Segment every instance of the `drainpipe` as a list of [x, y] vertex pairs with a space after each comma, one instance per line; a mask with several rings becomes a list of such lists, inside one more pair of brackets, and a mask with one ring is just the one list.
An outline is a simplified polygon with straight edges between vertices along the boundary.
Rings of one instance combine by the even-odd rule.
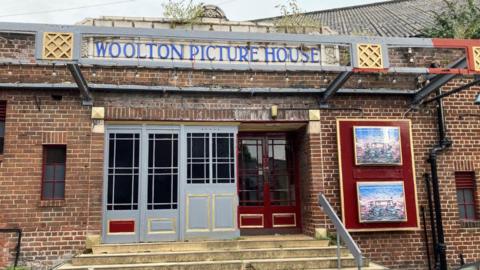
[[[437, 162], [437, 155], [452, 145], [452, 143], [446, 136], [445, 118], [444, 113], [443, 102], [440, 98], [437, 102], [437, 118], [439, 137], [439, 143], [431, 149], [428, 162], [431, 164], [431, 168], [433, 195], [435, 213], [437, 237], [435, 252], [438, 259], [436, 263], [435, 269], [440, 270], [447, 270], [446, 249], [442, 217], [441, 201], [440, 196]], [[442, 94], [440, 89], [438, 89], [436, 94]]]
[[[434, 257], [434, 263], [436, 264], [438, 260], [437, 253], [435, 252], [437, 245], [437, 240], [435, 224], [434, 209], [432, 199], [432, 194], [430, 182], [431, 182], [430, 175], [426, 173], [425, 172], [424, 176], [427, 193], [428, 204], [430, 221], [431, 227], [432, 243], [433, 249], [432, 249]], [[433, 268], [429, 267], [429, 270]]]

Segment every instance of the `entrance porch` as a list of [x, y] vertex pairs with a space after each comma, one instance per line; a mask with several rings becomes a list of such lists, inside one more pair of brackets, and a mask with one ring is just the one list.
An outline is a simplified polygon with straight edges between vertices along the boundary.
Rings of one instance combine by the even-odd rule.
[[195, 240], [234, 239], [241, 235], [285, 233], [302, 233], [299, 164], [297, 149], [299, 134], [305, 131], [305, 122], [269, 125], [269, 123], [218, 123], [210, 126], [182, 123], [175, 125], [131, 124], [127, 125], [111, 124], [106, 125], [105, 138], [104, 200], [102, 243], [127, 243]]

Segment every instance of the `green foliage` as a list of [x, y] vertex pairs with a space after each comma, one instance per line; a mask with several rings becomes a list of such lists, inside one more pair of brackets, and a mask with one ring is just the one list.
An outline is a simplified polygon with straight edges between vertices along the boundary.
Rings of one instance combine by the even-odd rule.
[[435, 12], [435, 16], [434, 25], [430, 28], [424, 30], [424, 34], [429, 37], [446, 38], [469, 39], [476, 39], [480, 38], [480, 9], [476, 1], [478, 0], [467, 0], [465, 4], [460, 4], [455, 1], [444, 0], [447, 7], [444, 11], [439, 13]]
[[280, 4], [274, 7], [279, 9], [282, 17], [274, 22], [276, 27], [280, 28], [284, 28], [286, 32], [293, 33], [303, 33], [305, 28], [315, 28], [320, 30], [322, 26], [320, 22], [310, 17], [305, 15], [305, 11], [301, 9], [299, 5], [296, 0], [287, 0], [286, 4]]
[[20, 267], [19, 266], [15, 267], [11, 266], [13, 267], [7, 267], [6, 270], [27, 270], [30, 268]]
[[193, 0], [170, 0], [166, 3], [162, 4], [163, 10], [163, 17], [170, 19], [175, 23], [188, 23], [192, 24], [198, 22], [203, 14], [203, 3], [195, 4], [194, 5]]

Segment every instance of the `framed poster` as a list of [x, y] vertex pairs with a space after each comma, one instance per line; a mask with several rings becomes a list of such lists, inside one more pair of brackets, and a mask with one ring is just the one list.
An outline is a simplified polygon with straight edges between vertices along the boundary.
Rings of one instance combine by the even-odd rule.
[[[337, 138], [340, 190], [342, 213], [342, 220], [346, 228], [351, 232], [405, 231], [420, 230], [418, 213], [419, 215], [415, 174], [414, 154], [410, 120], [404, 119], [337, 119]], [[369, 147], [375, 149], [372, 153], [366, 154], [363, 151]], [[378, 152], [385, 155], [379, 157]], [[379, 145], [370, 146], [371, 143]]]
[[374, 222], [403, 222], [407, 221], [407, 211], [406, 207], [404, 185], [403, 181], [387, 181], [383, 182], [357, 182], [357, 196], [359, 219], [359, 223]]
[[355, 165], [402, 165], [401, 137], [399, 127], [377, 126], [356, 126], [353, 128], [354, 136]]

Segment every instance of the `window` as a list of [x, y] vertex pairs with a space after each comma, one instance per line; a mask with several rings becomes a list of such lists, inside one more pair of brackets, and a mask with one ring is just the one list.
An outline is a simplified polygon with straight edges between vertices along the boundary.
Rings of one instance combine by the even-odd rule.
[[6, 101], [0, 101], [0, 155], [3, 154], [4, 150], [4, 146], [5, 128], [6, 110]]
[[178, 159], [177, 155], [178, 145], [178, 134], [149, 134], [149, 140], [148, 145], [149, 149], [148, 160], [148, 191], [147, 210], [167, 209], [177, 209], [178, 197], [177, 199], [178, 185]]
[[213, 183], [235, 183], [234, 167], [235, 169], [234, 150], [234, 134], [230, 133], [212, 133], [212, 159]]
[[210, 157], [209, 150], [209, 133], [187, 133], [187, 162], [188, 166], [187, 177], [187, 183], [200, 184], [208, 184], [210, 179], [209, 162]]
[[62, 145], [45, 145], [43, 148], [43, 166], [42, 189], [42, 200], [59, 200], [64, 199], [65, 185], [65, 178], [66, 156], [66, 146]]
[[234, 133], [187, 133], [187, 184], [207, 184], [211, 183], [216, 184], [235, 183], [235, 161], [234, 138]]
[[457, 195], [457, 200], [459, 209], [460, 219], [472, 220], [476, 219], [475, 191], [475, 176], [474, 172], [456, 172], [455, 176]]
[[136, 133], [110, 133], [109, 138], [108, 179], [107, 206], [107, 210], [138, 210], [139, 164], [140, 134]]

